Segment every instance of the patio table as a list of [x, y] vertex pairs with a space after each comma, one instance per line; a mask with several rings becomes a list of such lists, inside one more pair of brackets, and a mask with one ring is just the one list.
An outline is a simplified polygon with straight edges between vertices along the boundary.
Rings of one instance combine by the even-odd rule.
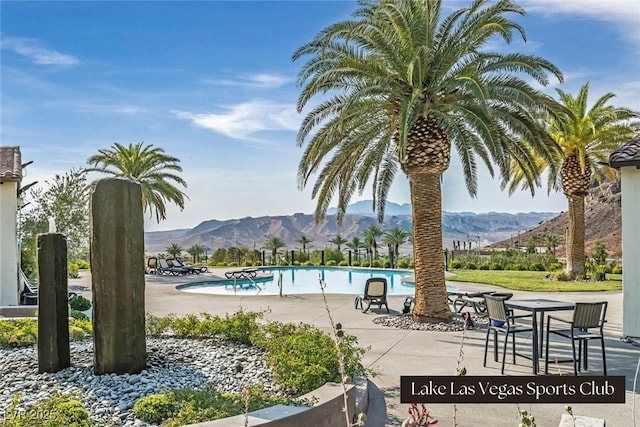
[[[545, 312], [552, 311], [574, 310], [575, 303], [545, 299], [528, 299], [526, 300], [509, 300], [504, 302], [507, 308], [527, 311], [532, 313], [531, 319], [532, 333], [532, 370], [534, 375], [537, 375], [539, 368], [539, 358], [543, 351], [544, 339], [544, 318]], [[538, 313], [540, 318], [538, 322]], [[540, 326], [538, 331], [538, 323]]]

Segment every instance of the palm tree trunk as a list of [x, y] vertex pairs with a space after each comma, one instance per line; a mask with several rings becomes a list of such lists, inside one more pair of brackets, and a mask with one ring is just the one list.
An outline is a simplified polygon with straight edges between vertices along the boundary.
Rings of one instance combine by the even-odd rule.
[[431, 322], [450, 321], [453, 317], [448, 305], [445, 281], [443, 249], [442, 244], [442, 228], [441, 173], [435, 172], [433, 173], [419, 173], [410, 175], [412, 212], [413, 218], [413, 245], [415, 265], [415, 307], [413, 313], [413, 319], [417, 322]]
[[567, 248], [567, 265], [566, 270], [572, 279], [578, 276], [584, 276], [585, 272], [585, 218], [584, 205], [585, 197], [580, 195], [567, 196], [568, 202], [568, 225]]

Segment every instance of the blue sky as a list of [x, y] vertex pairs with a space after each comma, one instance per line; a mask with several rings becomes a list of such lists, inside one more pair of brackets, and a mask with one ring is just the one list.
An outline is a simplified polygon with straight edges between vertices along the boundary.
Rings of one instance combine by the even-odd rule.
[[[291, 62], [291, 53], [329, 23], [348, 18], [357, 3], [349, 1], [63, 2], [0, 2], [2, 48], [1, 53], [1, 145], [20, 145], [24, 161], [33, 160], [24, 184], [37, 180], [42, 183], [56, 175], [85, 166], [87, 157], [117, 142], [125, 144], [144, 141], [180, 158], [189, 198], [183, 212], [170, 205], [166, 222], [147, 221], [147, 230], [190, 228], [204, 220], [313, 212], [315, 204], [308, 190], [298, 191], [295, 173], [302, 149], [295, 145], [295, 134], [301, 118], [294, 109], [298, 94], [295, 77], [301, 64]], [[517, 41], [509, 47], [492, 46], [500, 50], [516, 50], [548, 58], [564, 71], [566, 82], [560, 86], [555, 82], [546, 91], [555, 94], [555, 86], [574, 93], [587, 81], [591, 81], [591, 100], [609, 91], [618, 94], [613, 103], [640, 110], [640, 4], [635, 0], [520, 0], [528, 15], [519, 19], [528, 35], [527, 44]], [[472, 200], [466, 192], [455, 156], [443, 179], [443, 208], [449, 211], [506, 212], [566, 210], [566, 202], [560, 193], [548, 197], [543, 190], [533, 200], [527, 192], [508, 197], [485, 171], [481, 171], [478, 197]], [[399, 174], [388, 199], [398, 203], [410, 202], [406, 179]], [[448, 9], [464, 7], [467, 0], [444, 0]], [[368, 192], [353, 200], [372, 198]]]

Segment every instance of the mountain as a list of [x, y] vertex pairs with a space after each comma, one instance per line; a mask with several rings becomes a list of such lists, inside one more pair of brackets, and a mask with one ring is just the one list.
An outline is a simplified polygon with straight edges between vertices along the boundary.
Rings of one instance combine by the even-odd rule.
[[[378, 215], [373, 210], [373, 200], [366, 200], [362, 201], [359, 201], [347, 206], [347, 214], [357, 214], [369, 216], [374, 216]], [[412, 215], [411, 205], [407, 203], [403, 204], [399, 204], [387, 201], [385, 205], [385, 215]], [[329, 208], [326, 212], [330, 215], [335, 215], [337, 212], [337, 208]]]
[[[373, 224], [378, 224], [372, 212], [352, 213], [345, 215], [342, 226], [338, 227], [334, 214], [327, 215], [326, 219], [319, 224], [315, 224], [313, 215], [300, 213], [284, 216], [247, 217], [239, 219], [205, 221], [191, 229], [145, 232], [145, 244], [147, 253], [154, 254], [164, 252], [166, 247], [175, 242], [185, 248], [198, 244], [214, 249], [222, 247], [239, 246], [260, 249], [269, 235], [279, 236], [290, 249], [301, 247], [296, 241], [303, 235], [312, 241], [310, 245], [311, 249], [332, 246], [329, 242], [338, 233], [349, 241], [355, 236], [362, 238], [364, 230]], [[451, 212], [443, 212], [443, 244], [447, 247], [452, 247], [452, 240], [480, 242], [483, 246], [507, 238], [514, 233], [535, 227], [540, 223], [555, 217], [558, 213], [536, 212], [511, 214], [494, 212], [477, 214], [468, 212], [455, 213]], [[381, 227], [386, 230], [395, 227], [410, 229], [412, 225], [409, 205], [391, 204]], [[362, 211], [366, 205], [371, 212], [371, 201], [364, 201], [348, 206], [348, 212]], [[409, 214], [391, 214], [390, 212], [405, 212], [409, 210]], [[410, 247], [404, 247], [401, 251], [408, 254]]]
[[[621, 191], [620, 182], [606, 182], [601, 185], [594, 181], [585, 200], [585, 250], [588, 257], [592, 257], [596, 242], [602, 242], [610, 257], [620, 257], [622, 252], [621, 241]], [[559, 256], [563, 256], [566, 251], [564, 244], [566, 231], [568, 224], [568, 215], [566, 211], [559, 215], [542, 223], [530, 230], [520, 235], [521, 246], [525, 244], [534, 233], [543, 237], [550, 234], [555, 234], [560, 237], [561, 244], [556, 251]], [[514, 243], [511, 238], [490, 245], [497, 248], [510, 246]]]

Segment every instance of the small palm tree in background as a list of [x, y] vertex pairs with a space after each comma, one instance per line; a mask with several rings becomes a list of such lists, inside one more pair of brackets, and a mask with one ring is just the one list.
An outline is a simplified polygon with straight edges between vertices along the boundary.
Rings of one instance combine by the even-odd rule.
[[475, 0], [466, 7], [443, 17], [441, 0], [380, 0], [361, 2], [352, 19], [329, 25], [294, 53], [293, 60], [307, 58], [298, 75], [301, 88], [297, 108], [301, 113], [313, 98], [316, 103], [306, 113], [299, 129], [297, 143], [306, 146], [298, 168], [298, 186], [304, 188], [314, 176], [312, 196], [316, 200], [315, 221], [323, 220], [329, 206], [337, 199], [337, 221], [341, 222], [353, 193], [362, 193], [370, 181], [379, 222], [383, 219], [387, 196], [396, 173], [402, 169], [410, 182], [416, 286], [413, 319], [418, 322], [449, 321], [452, 316], [446, 293], [442, 233], [441, 177], [449, 166], [452, 147], [458, 152], [468, 193], [476, 196], [478, 159], [482, 160], [492, 175], [496, 169], [503, 180], [508, 180], [511, 162], [519, 162], [528, 177], [534, 173], [532, 150], [547, 158], [558, 148], [535, 119], [535, 113], [549, 113], [562, 108], [553, 99], [530, 85], [528, 79], [546, 87], [550, 75], [563, 79], [560, 70], [544, 58], [518, 53], [507, 53], [494, 47], [498, 38], [509, 44], [518, 35], [525, 39], [524, 29], [509, 15], [524, 15], [524, 10], [511, 0]]
[[354, 236], [351, 241], [346, 243], [347, 247], [354, 251], [355, 257], [356, 262], [359, 262], [359, 250], [363, 247], [363, 243], [359, 237], [358, 236]]
[[558, 236], [554, 234], [549, 234], [545, 236], [544, 241], [545, 244], [549, 253], [552, 253], [555, 257], [556, 253], [556, 247], [558, 246], [559, 240]]
[[334, 238], [329, 241], [330, 243], [335, 244], [338, 251], [341, 251], [341, 245], [342, 245], [348, 242], [347, 239], [343, 238], [338, 232]]
[[205, 250], [205, 247], [201, 245], [197, 244], [193, 245], [185, 250], [192, 256], [193, 260], [194, 263], [198, 263], [200, 261], [200, 257], [204, 254]]
[[184, 249], [183, 247], [176, 243], [172, 243], [167, 247], [165, 248], [165, 252], [175, 258], [180, 256]]
[[369, 243], [368, 247], [372, 250], [373, 255], [374, 259], [378, 259], [378, 247], [377, 240], [384, 235], [384, 230], [380, 227], [374, 224], [372, 224], [363, 232], [365, 241]]
[[277, 264], [277, 253], [279, 249], [286, 246], [285, 242], [280, 238], [276, 236], [269, 236], [264, 245], [265, 248], [271, 251], [272, 262]]
[[383, 242], [388, 245], [391, 249], [393, 253], [394, 259], [397, 261], [399, 258], [399, 247], [410, 240], [411, 232], [407, 230], [400, 227], [394, 227], [394, 228], [387, 230], [384, 235]]
[[313, 242], [313, 241], [309, 239], [304, 235], [302, 235], [296, 242], [301, 244], [302, 246], [302, 252], [305, 252], [307, 248], [307, 245]]
[[174, 202], [182, 211], [184, 208], [185, 198], [189, 198], [175, 184], [187, 187], [186, 182], [175, 172], [182, 172], [178, 158], [166, 155], [164, 150], [150, 144], [145, 146], [141, 143], [125, 146], [116, 142], [110, 149], [98, 149], [99, 154], [89, 157], [87, 163], [93, 166], [85, 170], [100, 172], [115, 176], [132, 180], [140, 184], [142, 191], [142, 203], [145, 210], [149, 210], [152, 218], [154, 211], [158, 223], [166, 218], [166, 202]]
[[554, 116], [544, 116], [543, 120], [548, 132], [561, 149], [556, 156], [549, 159], [536, 158], [537, 179], [533, 181], [525, 179], [517, 164], [513, 164], [512, 176], [509, 186], [509, 192], [513, 193], [519, 186], [530, 189], [532, 193], [539, 184], [539, 177], [545, 171], [548, 177], [547, 192], [562, 190], [568, 201], [567, 265], [566, 270], [571, 277], [583, 276], [585, 272], [585, 198], [589, 191], [594, 174], [599, 182], [605, 176], [615, 180], [615, 171], [607, 166], [609, 154], [623, 143], [631, 140], [640, 130], [640, 122], [633, 120], [640, 117], [639, 113], [627, 108], [616, 107], [607, 103], [616, 96], [612, 93], [607, 93], [597, 99], [592, 106], [588, 109], [589, 82], [582, 86], [576, 97], [557, 88], [560, 101], [567, 109], [566, 113]]

